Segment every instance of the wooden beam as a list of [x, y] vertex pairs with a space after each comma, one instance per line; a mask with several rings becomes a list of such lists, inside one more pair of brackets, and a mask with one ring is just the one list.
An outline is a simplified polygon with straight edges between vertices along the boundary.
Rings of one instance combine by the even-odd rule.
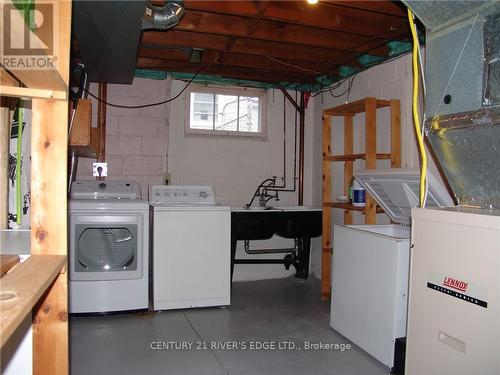
[[[277, 74], [284, 72], [295, 74], [300, 73], [301, 75], [305, 74], [314, 75], [323, 74], [325, 67], [332, 69], [332, 65], [285, 59], [278, 59], [262, 56], [252, 56], [250, 59], [248, 55], [229, 52], [209, 51], [204, 51], [200, 62], [208, 65], [217, 64], [234, 66], [255, 69], [275, 70]], [[181, 50], [174, 48], [159, 48], [143, 47], [139, 49], [138, 57], [157, 58], [178, 61], [188, 63], [188, 56]]]
[[33, 255], [28, 259], [19, 265], [1, 279], [1, 291], [2, 301], [0, 305], [0, 310], [2, 318], [0, 321], [1, 329], [0, 340], [1, 348], [6, 343], [11, 335], [31, 311], [57, 277], [66, 264], [66, 256], [39, 255]]
[[[4, 50], [4, 58], [3, 65], [20, 81], [27, 87], [41, 89], [58, 92], [67, 90], [67, 83], [60, 73], [60, 69], [65, 69], [65, 62], [61, 60], [56, 51], [54, 51], [54, 58], [43, 52], [38, 53], [37, 56], [43, 56], [37, 60], [48, 64], [49, 58], [53, 63], [55, 68], [46, 70], [34, 69], [16, 69], [17, 65], [13, 62], [17, 61], [17, 55], [12, 55], [12, 59], [8, 59], [9, 55], [6, 55]], [[11, 0], [3, 0], [0, 9], [0, 19], [4, 20], [9, 18], [10, 26], [10, 40], [14, 46], [20, 45], [24, 46], [26, 40], [30, 40], [30, 49], [34, 49], [45, 50], [43, 43], [40, 38], [43, 28], [38, 29], [34, 32], [30, 31], [26, 25], [22, 13], [19, 11], [10, 12], [11, 9], [16, 9]], [[52, 0], [44, 3], [54, 4], [54, 9], [57, 9], [58, 0]], [[44, 6], [37, 2], [34, 9]], [[3, 11], [8, 11], [10, 17], [5, 16]], [[3, 92], [3, 88], [0, 88], [1, 95], [8, 95]], [[54, 13], [56, 19], [60, 14]], [[29, 36], [25, 38], [25, 33], [29, 33]]]
[[202, 74], [219, 75], [231, 78], [239, 79], [254, 80], [266, 82], [273, 82], [284, 81], [297, 82], [314, 83], [314, 79], [305, 79], [303, 75], [297, 74], [291, 74], [286, 72], [278, 75], [273, 71], [259, 69], [241, 68], [222, 65], [214, 65], [209, 67], [203, 64], [188, 64], [181, 62], [159, 59], [145, 58], [139, 57], [137, 63], [137, 68], [154, 69], [178, 72], [196, 73], [201, 69]]
[[[406, 18], [386, 14], [378, 13], [368, 10], [350, 8], [333, 4], [324, 4], [320, 2], [314, 7], [309, 6], [305, 1], [272, 1], [259, 17], [263, 19], [306, 26], [310, 25], [327, 30], [333, 30], [374, 37], [390, 39], [398, 39], [409, 35]], [[252, 3], [248, 1], [201, 1], [185, 0], [185, 7], [187, 11], [195, 10], [216, 13], [252, 17], [256, 17], [256, 12]]]
[[[365, 163], [365, 168], [370, 169], [375, 169], [377, 165], [376, 155], [377, 145], [377, 136], [376, 132], [377, 126], [376, 118], [377, 100], [373, 97], [367, 97], [365, 100], [365, 150], [366, 154]], [[376, 204], [372, 197], [366, 192], [366, 199], [365, 222], [367, 224], [376, 224]]]
[[343, 6], [362, 10], [366, 10], [378, 13], [386, 14], [396, 16], [402, 18], [406, 18], [407, 16], [406, 9], [403, 3], [394, 1], [365, 1], [339, 0], [322, 0], [322, 2], [327, 4], [331, 3], [338, 6]]
[[[31, 198], [31, 254], [56, 255], [67, 255], [67, 168], [68, 144], [68, 100], [60, 101], [46, 99], [32, 99], [32, 141]], [[40, 301], [33, 315], [33, 363], [34, 375], [57, 374], [66, 375], [69, 371], [67, 292], [67, 273], [61, 273], [45, 296]], [[60, 0], [56, 2], [58, 6], [58, 16], [55, 21], [58, 25], [57, 44], [58, 70], [67, 89], [69, 80], [69, 62], [71, 26], [71, 1]]]
[[391, 168], [401, 168], [401, 132], [400, 109], [400, 101], [396, 99], [392, 99], [391, 102]]
[[[333, 65], [344, 64], [349, 61], [349, 66], [356, 67], [361, 66], [355, 59], [360, 54], [350, 51], [332, 50], [308, 46], [304, 46], [299, 48], [295, 45], [289, 45], [278, 42], [274, 42], [243, 38], [238, 38], [232, 47], [230, 52], [245, 54], [251, 59], [253, 55], [262, 56], [271, 56], [277, 58], [297, 60], [333, 64]], [[227, 51], [228, 37], [212, 34], [204, 34], [192, 32], [172, 30], [166, 33], [155, 31], [147, 31], [143, 32], [142, 46], [147, 47], [175, 46], [180, 47], [201, 48], [206, 50], [221, 51]]]
[[4, 277], [12, 268], [20, 262], [20, 259], [18, 255], [2, 255], [4, 254], [0, 255], [0, 277]]
[[48, 89], [42, 89], [25, 87], [0, 86], [0, 94], [6, 96], [10, 97], [27, 98], [50, 99], [61, 100], [67, 100], [67, 91], [56, 91]]
[[359, 53], [367, 53], [378, 56], [386, 56], [389, 51], [387, 46], [378, 47], [386, 43], [387, 39], [381, 39], [368, 36], [356, 35], [338, 31], [321, 29], [312, 25], [308, 26], [265, 20], [257, 18], [247, 18], [243, 16], [225, 15], [194, 10], [189, 10], [174, 30], [187, 31], [192, 31], [197, 33], [212, 34], [223, 36], [249, 38], [264, 41], [272, 41], [291, 44], [296, 48], [311, 46], [333, 50], [343, 51], [347, 50]]
[[[328, 299], [331, 292], [331, 253], [332, 249], [331, 234], [332, 229], [331, 220], [331, 208], [323, 208], [322, 227], [322, 250], [321, 277], [321, 299]], [[331, 166], [330, 162], [323, 160], [322, 165], [322, 192], [323, 202], [330, 201], [332, 193], [331, 182], [332, 181]], [[331, 116], [323, 114], [322, 123], [322, 135], [323, 157], [331, 155]]]
[[[344, 155], [353, 155], [354, 134], [353, 133], [353, 116], [344, 116]], [[349, 190], [350, 182], [353, 176], [353, 168], [354, 160], [346, 160], [344, 163], [344, 195], [347, 196], [349, 195]], [[352, 224], [353, 217], [352, 216], [352, 211], [346, 210], [344, 213], [344, 224]]]
[[[366, 103], [364, 98], [359, 100], [355, 101], [338, 106], [333, 108], [327, 109], [324, 112], [330, 115], [337, 116], [353, 115], [365, 112], [365, 107]], [[389, 100], [376, 99], [375, 102], [376, 108], [390, 107], [391, 103]]]
[[12, 75], [1, 67], [0, 68], [0, 94], [3, 89], [3, 86], [11, 87], [15, 87], [19, 86], [19, 81]]

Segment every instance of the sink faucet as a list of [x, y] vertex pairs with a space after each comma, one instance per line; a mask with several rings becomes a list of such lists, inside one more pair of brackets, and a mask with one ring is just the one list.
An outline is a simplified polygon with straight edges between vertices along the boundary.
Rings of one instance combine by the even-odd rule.
[[[266, 207], [269, 200], [273, 199], [279, 201], [278, 191], [273, 189], [276, 185], [276, 180], [277, 176], [273, 176], [272, 178], [268, 178], [261, 182], [258, 186], [252, 197], [251, 201], [245, 207], [249, 208], [257, 196], [259, 199], [259, 207]], [[275, 192], [273, 193], [270, 192]]]

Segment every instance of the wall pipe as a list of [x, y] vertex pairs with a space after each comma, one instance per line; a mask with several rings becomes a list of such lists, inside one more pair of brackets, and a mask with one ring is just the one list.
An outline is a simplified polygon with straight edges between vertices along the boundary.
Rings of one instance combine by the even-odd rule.
[[[305, 116], [305, 96], [303, 92], [301, 93], [300, 100], [300, 106], [297, 102], [286, 90], [282, 85], [278, 85], [278, 88], [291, 103], [299, 114], [300, 123], [299, 138], [299, 174], [298, 178], [299, 182], [298, 195], [298, 206], [303, 205], [304, 185], [304, 150]], [[294, 178], [293, 189], [286, 189], [286, 120], [285, 115], [286, 111], [285, 100], [284, 102], [284, 161], [284, 172], [282, 185], [272, 185], [266, 187], [266, 191], [283, 192], [292, 192], [296, 191], [296, 184], [297, 180], [296, 173], [296, 158], [297, 124], [295, 121], [294, 150], [295, 148], [294, 157]], [[261, 183], [254, 194], [249, 204], [245, 205], [248, 207], [253, 203], [254, 199], [259, 192], [262, 185]], [[273, 198], [278, 199], [277, 195]], [[295, 116], [296, 121], [297, 116]]]
[[[105, 145], [106, 139], [106, 106], [105, 102], [107, 101], [107, 83], [99, 83], [98, 88], [98, 95], [99, 99], [98, 104], [97, 125], [100, 130], [100, 140], [99, 155], [98, 162], [105, 162], [106, 158], [106, 149]], [[99, 180], [102, 180], [106, 177], [98, 177]]]
[[304, 155], [305, 121], [305, 95], [302, 91], [300, 96], [299, 117], [299, 180], [298, 203], [299, 206], [303, 205], [304, 187]]

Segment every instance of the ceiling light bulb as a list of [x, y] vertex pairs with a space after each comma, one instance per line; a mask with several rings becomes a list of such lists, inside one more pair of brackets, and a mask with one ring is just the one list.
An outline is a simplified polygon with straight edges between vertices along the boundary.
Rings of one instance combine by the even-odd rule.
[[317, 4], [318, 2], [318, 0], [306, 0], [308, 4], [313, 5]]

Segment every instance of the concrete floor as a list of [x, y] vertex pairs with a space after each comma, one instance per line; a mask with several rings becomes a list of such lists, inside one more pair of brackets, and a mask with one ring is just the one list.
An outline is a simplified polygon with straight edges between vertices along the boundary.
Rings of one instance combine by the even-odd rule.
[[[72, 316], [70, 322], [70, 362], [72, 375], [164, 375], [196, 375], [229, 374], [233, 375], [356, 374], [388, 374], [390, 370], [361, 350], [353, 345], [351, 350], [320, 349], [306, 350], [307, 342], [314, 343], [345, 344], [350, 342], [329, 328], [329, 303], [319, 300], [320, 285], [317, 279], [302, 280], [289, 278], [285, 279], [233, 283], [231, 307], [98, 316]], [[250, 349], [250, 345], [267, 343], [275, 344], [277, 348]], [[210, 348], [210, 345], [231, 344], [233, 348]], [[278, 349], [284, 342], [291, 342], [289, 349]]]

